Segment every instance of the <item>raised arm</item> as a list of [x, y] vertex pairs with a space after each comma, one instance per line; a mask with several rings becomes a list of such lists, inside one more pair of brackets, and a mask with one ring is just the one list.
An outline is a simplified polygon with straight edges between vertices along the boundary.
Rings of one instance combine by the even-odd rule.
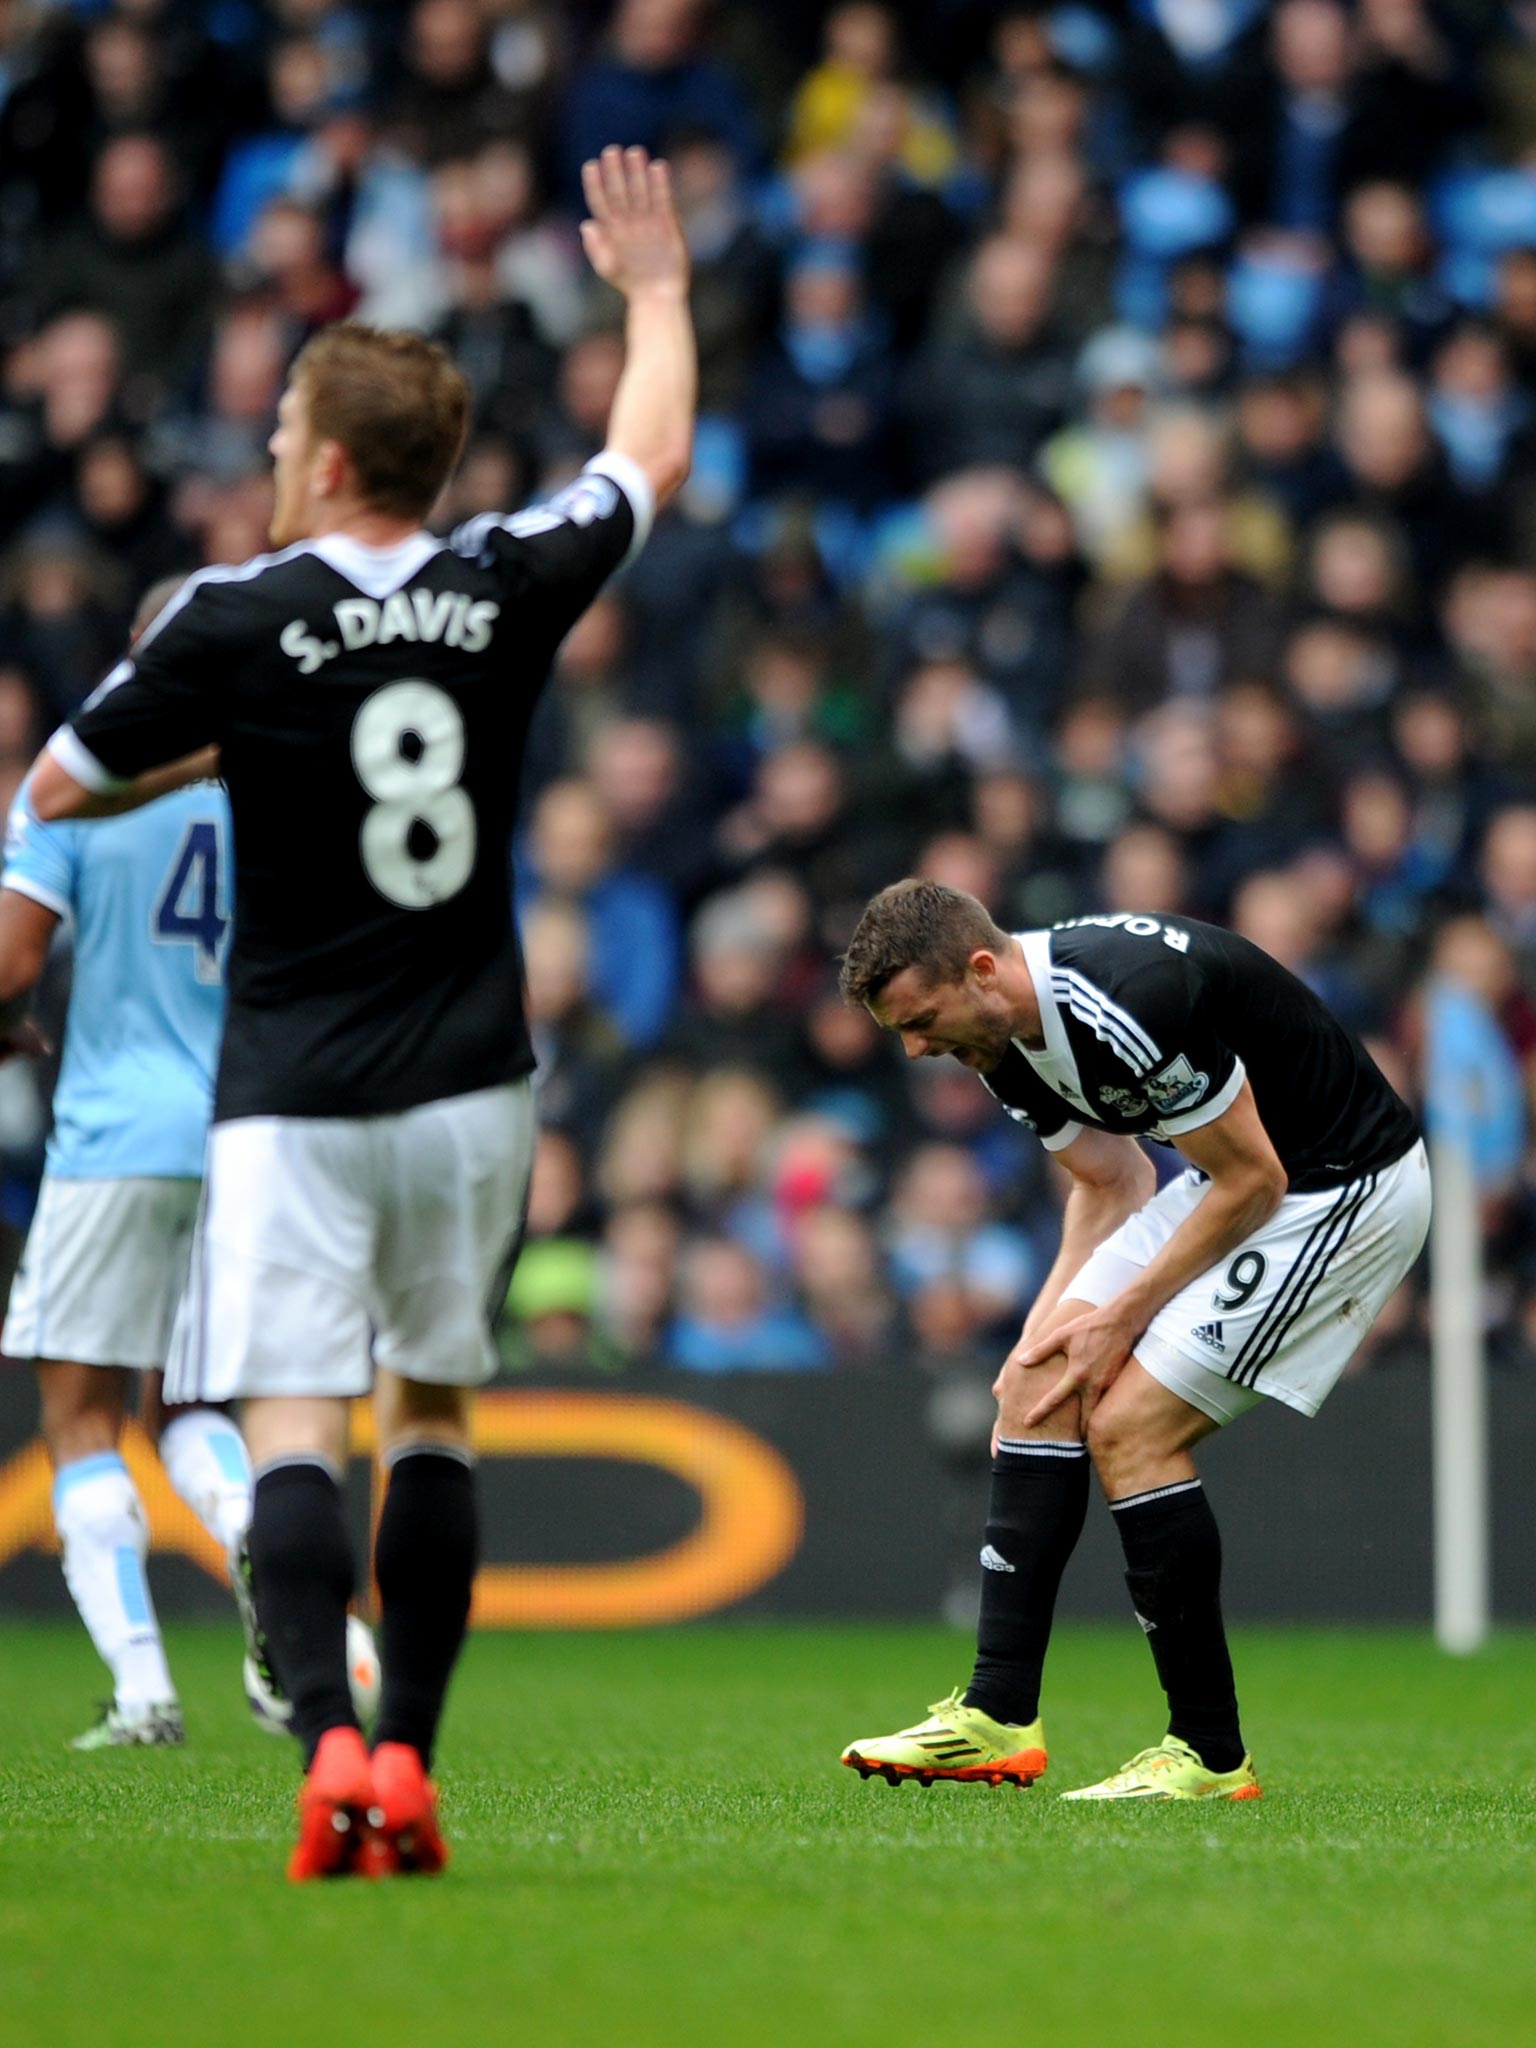
[[626, 361], [614, 398], [605, 446], [633, 461], [647, 474], [660, 504], [675, 494], [689, 475], [697, 397], [696, 347], [688, 297], [690, 259], [673, 200], [667, 164], [651, 161], [644, 149], [611, 146], [583, 166], [583, 186], [591, 217], [582, 224], [582, 240], [593, 269], [626, 300]]

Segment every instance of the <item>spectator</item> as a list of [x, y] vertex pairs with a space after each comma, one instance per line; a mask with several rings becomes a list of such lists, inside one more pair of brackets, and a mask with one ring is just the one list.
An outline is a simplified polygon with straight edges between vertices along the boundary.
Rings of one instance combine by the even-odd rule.
[[596, 1167], [596, 1189], [611, 1210], [638, 1202], [672, 1202], [680, 1191], [683, 1122], [691, 1084], [683, 1072], [665, 1071], [642, 1080], [622, 1097], [605, 1129]]
[[561, 149], [563, 173], [569, 192], [577, 192], [580, 164], [617, 137], [659, 153], [670, 135], [683, 129], [713, 134], [728, 144], [737, 161], [748, 167], [756, 162], [757, 148], [751, 115], [735, 78], [703, 51], [702, 38], [703, 9], [698, 0], [619, 0], [604, 51], [573, 78], [565, 103]]
[[775, 999], [783, 951], [761, 910], [742, 891], [712, 896], [696, 915], [690, 933], [693, 965], [693, 989], [668, 1039], [668, 1049], [689, 1070], [697, 1073], [721, 1066], [743, 1066], [773, 1081], [793, 1073], [799, 1044], [792, 1019]]
[[1327, 444], [1327, 410], [1323, 387], [1315, 378], [1296, 373], [1279, 373], [1250, 379], [1238, 393], [1237, 421], [1240, 469], [1283, 511], [1295, 529], [1302, 530], [1347, 495], [1348, 481], [1342, 462]]
[[718, 1067], [702, 1076], [689, 1101], [683, 1140], [683, 1187], [690, 1212], [708, 1227], [734, 1232], [738, 1209], [754, 1194], [766, 1169], [768, 1147], [784, 1108], [773, 1088], [755, 1071]]
[[707, 415], [729, 411], [739, 403], [753, 375], [754, 362], [771, 329], [776, 289], [771, 252], [752, 215], [740, 163], [722, 138], [705, 130], [680, 132], [669, 145], [674, 187], [692, 260], [691, 304], [699, 351], [701, 408]]
[[1363, 373], [1351, 380], [1341, 403], [1337, 438], [1355, 505], [1395, 522], [1407, 538], [1415, 578], [1425, 587], [1435, 588], [1458, 562], [1474, 551], [1482, 533], [1465, 504], [1459, 504], [1429, 430], [1424, 399], [1410, 378], [1398, 369]]
[[1097, 899], [1100, 909], [1130, 909], [1162, 917], [1192, 914], [1190, 895], [1192, 877], [1180, 841], [1164, 827], [1150, 822], [1129, 824], [1109, 843], [1101, 869]]
[[1280, 609], [1257, 579], [1232, 565], [1226, 502], [1216, 499], [1175, 504], [1159, 511], [1158, 566], [1152, 577], [1131, 592], [1115, 619], [1088, 648], [1086, 677], [1091, 687], [1116, 696], [1133, 715], [1175, 696], [1209, 701], [1224, 685], [1244, 675], [1263, 674], [1273, 665], [1280, 638]]
[[1497, 812], [1490, 824], [1482, 851], [1481, 875], [1490, 926], [1517, 955], [1528, 990], [1536, 983], [1536, 806], [1518, 805]]
[[1359, 986], [1323, 956], [1318, 910], [1293, 871], [1271, 870], [1253, 874], [1236, 893], [1231, 908], [1231, 928], [1260, 947], [1296, 975], [1351, 1028], [1363, 1030], [1372, 1019]]
[[638, 1201], [615, 1209], [605, 1226], [599, 1258], [599, 1310], [603, 1327], [622, 1355], [644, 1361], [659, 1356], [673, 1308], [682, 1235], [674, 1212], [659, 1202]]
[[181, 220], [177, 173], [163, 144], [151, 134], [123, 134], [105, 145], [93, 169], [87, 217], [57, 236], [39, 256], [31, 273], [31, 292], [42, 317], [83, 309], [109, 316], [120, 335], [125, 373], [142, 392], [159, 400], [190, 376], [206, 343], [217, 278], [208, 250]]
[[968, 665], [1002, 694], [1010, 717], [1038, 739], [1057, 712], [1070, 660], [1072, 617], [1082, 578], [1072, 530], [1060, 504], [1043, 491], [1026, 488], [1005, 470], [987, 469], [954, 475], [930, 491], [924, 507], [934, 546], [934, 560], [922, 583], [895, 608], [884, 639], [893, 664], [957, 661]]
[[1428, 416], [1456, 485], [1469, 494], [1488, 494], [1502, 479], [1516, 438], [1530, 417], [1530, 402], [1516, 385], [1498, 336], [1485, 326], [1462, 325], [1446, 340], [1435, 357]]
[[619, 1033], [593, 999], [591, 988], [591, 937], [588, 922], [576, 907], [553, 898], [535, 906], [522, 921], [527, 1016], [538, 1065], [535, 1082], [542, 1122], [579, 1134], [586, 1152], [594, 1150], [616, 1093], [627, 1047]]
[[197, 402], [176, 407], [157, 425], [149, 444], [160, 467], [173, 473], [226, 482], [237, 481], [261, 469], [289, 357], [291, 337], [284, 318], [270, 297], [255, 294], [233, 300], [216, 322], [204, 387]]
[[120, 351], [117, 330], [103, 315], [80, 313], [61, 316], [10, 357], [6, 408], [0, 433], [0, 539], [13, 539], [35, 515], [67, 509], [73, 470], [80, 451], [94, 437], [112, 428], [120, 412]]
[[532, 101], [500, 80], [492, 63], [490, 37], [484, 12], [471, 0], [417, 0], [409, 19], [404, 57], [404, 78], [391, 111], [391, 127], [417, 161], [431, 166], [506, 134], [526, 135], [532, 122]]
[[918, 1298], [929, 1288], [954, 1285], [962, 1291], [966, 1308], [978, 1332], [1001, 1333], [1018, 1315], [1037, 1269], [1020, 1237], [990, 1216], [987, 1189], [974, 1159], [958, 1145], [925, 1145], [914, 1153], [896, 1186], [890, 1212], [888, 1247], [896, 1287], [908, 1298]]
[[358, 305], [359, 291], [329, 257], [324, 224], [319, 212], [295, 200], [279, 198], [267, 203], [259, 216], [251, 242], [250, 264], [254, 279], [272, 299], [285, 330], [286, 353], [291, 357], [311, 335], [330, 322], [346, 318]]
[[558, 899], [582, 910], [591, 934], [590, 984], [594, 995], [631, 1049], [652, 1046], [665, 1031], [677, 988], [679, 946], [676, 911], [665, 890], [650, 878], [626, 872], [615, 864], [611, 821], [591, 784], [568, 778], [548, 787], [534, 809], [525, 857], [519, 861], [519, 905], [524, 914], [540, 901]]
[[808, 1315], [829, 1344], [835, 1364], [887, 1367], [899, 1356], [894, 1302], [885, 1280], [879, 1246], [866, 1220], [844, 1208], [828, 1204], [811, 1209], [802, 1220], [795, 1244], [794, 1274]]
[[744, 421], [749, 447], [754, 492], [768, 496], [792, 487], [857, 512], [867, 512], [889, 492], [888, 447], [893, 399], [892, 380], [879, 335], [868, 313], [858, 272], [843, 252], [826, 249], [800, 256], [786, 279], [784, 317], [773, 349], [762, 362], [746, 396]]
[[764, 1273], [748, 1251], [727, 1239], [705, 1239], [683, 1256], [680, 1310], [666, 1337], [666, 1357], [674, 1364], [699, 1373], [765, 1369], [777, 1371], [815, 1369], [832, 1363], [827, 1343], [804, 1316], [792, 1308], [770, 1305]]
[[653, 878], [679, 902], [690, 907], [703, 891], [711, 867], [705, 820], [697, 806], [697, 792], [689, 785], [687, 760], [679, 731], [663, 721], [645, 717], [617, 717], [597, 729], [587, 751], [588, 774], [612, 821], [619, 863], [628, 871]]
[[1449, 586], [1444, 617], [1447, 635], [1467, 692], [1474, 734], [1483, 757], [1528, 782], [1536, 782], [1536, 575], [1524, 569], [1497, 569], [1479, 566], [1462, 571]]
[[965, 290], [966, 320], [956, 340], [931, 344], [917, 363], [907, 392], [908, 462], [919, 480], [932, 480], [962, 469], [1001, 463], [1027, 467], [1067, 411], [1071, 392], [1071, 352], [1052, 324], [1054, 281], [1049, 256], [1028, 244], [1001, 234], [984, 240], [969, 264]]
[[1387, 750], [1390, 700], [1400, 677], [1388, 644], [1348, 623], [1319, 619], [1302, 625], [1288, 638], [1281, 669], [1293, 700], [1305, 716], [1310, 733], [1336, 771], [1379, 760]]

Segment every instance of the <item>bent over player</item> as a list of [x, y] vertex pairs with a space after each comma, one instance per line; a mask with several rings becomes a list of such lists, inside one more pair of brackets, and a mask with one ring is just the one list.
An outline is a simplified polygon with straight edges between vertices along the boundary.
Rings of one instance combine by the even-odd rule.
[[[1221, 1541], [1190, 1452], [1201, 1439], [1267, 1397], [1313, 1416], [1422, 1247], [1430, 1214], [1429, 1168], [1413, 1117], [1361, 1047], [1302, 983], [1246, 940], [1194, 920], [1115, 914], [1009, 936], [970, 895], [911, 879], [887, 888], [866, 907], [843, 962], [842, 990], [898, 1035], [909, 1058], [952, 1055], [978, 1074], [1011, 1115], [1035, 1131], [1070, 1176], [1059, 1254], [993, 1389], [999, 1404], [985, 1540], [977, 1663], [970, 1683], [898, 1735], [854, 1742], [841, 1759], [862, 1774], [1028, 1784], [1047, 1767], [1038, 1696], [1057, 1590], [1085, 1517], [1091, 1460], [1124, 1546], [1127, 1583], [1169, 1704], [1169, 1733], [1106, 1780], [1064, 1795], [1074, 1799], [1258, 1798], [1261, 1791], [1244, 1743], [1219, 1601]], [[1189, 1164], [1159, 1192], [1139, 1137], [1171, 1142]]]
[[[627, 301], [627, 352], [604, 451], [547, 507], [507, 518], [488, 514], [441, 542], [423, 524], [458, 455], [467, 419], [467, 382], [441, 350], [416, 336], [343, 325], [323, 331], [297, 359], [274, 432], [276, 554], [197, 575], [100, 694], [49, 743], [34, 776], [42, 815], [83, 814], [132, 776], [216, 742], [235, 820], [236, 881], [229, 1007], [187, 1315], [167, 1379], [175, 1399], [240, 1396], [257, 1477], [249, 1549], [258, 1616], [308, 1764], [290, 1876], [442, 1866], [445, 1856], [428, 1769], [447, 1685], [466, 1629], [479, 1542], [470, 1443], [472, 1390], [495, 1370], [485, 1307], [519, 1232], [535, 1134], [508, 857], [526, 728], [558, 643], [610, 574], [644, 543], [655, 505], [688, 471], [696, 381], [685, 250], [664, 166], [613, 148], [585, 169], [587, 254]], [[379, 1435], [391, 1478], [375, 1541], [385, 1683], [371, 1760], [349, 1699], [343, 1632], [355, 1566], [341, 1511], [349, 1402], [376, 1382]]]
[[[73, 982], [42, 1188], [0, 1338], [6, 1356], [36, 1361], [44, 1440], [55, 1470], [53, 1505], [67, 1585], [94, 1644], [113, 1677], [113, 1699], [73, 1748], [180, 1745], [185, 1732], [144, 1571], [149, 1532], [137, 1490], [119, 1450], [129, 1372], [146, 1375], [141, 1413], [171, 1482], [232, 1562], [251, 1509], [251, 1472], [244, 1444], [228, 1415], [203, 1403], [165, 1410], [158, 1385], [187, 1272], [224, 1010], [224, 969], [231, 883], [228, 805], [219, 784], [203, 780], [104, 826], [41, 823], [24, 786], [11, 810], [0, 891], [0, 1053], [37, 1049], [23, 1015], [61, 921], [73, 926]], [[177, 592], [179, 578], [152, 589], [140, 609], [141, 627]]]

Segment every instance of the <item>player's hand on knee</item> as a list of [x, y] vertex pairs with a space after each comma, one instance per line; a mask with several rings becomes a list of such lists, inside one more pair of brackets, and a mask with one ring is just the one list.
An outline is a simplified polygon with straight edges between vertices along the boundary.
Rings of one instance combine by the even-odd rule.
[[1065, 1354], [1066, 1369], [1048, 1392], [1031, 1409], [1024, 1420], [1026, 1429], [1038, 1426], [1070, 1399], [1079, 1399], [1083, 1424], [1129, 1360], [1138, 1333], [1129, 1329], [1108, 1304], [1079, 1317], [1010, 1355], [1010, 1361], [1025, 1369], [1042, 1364], [1055, 1354]]

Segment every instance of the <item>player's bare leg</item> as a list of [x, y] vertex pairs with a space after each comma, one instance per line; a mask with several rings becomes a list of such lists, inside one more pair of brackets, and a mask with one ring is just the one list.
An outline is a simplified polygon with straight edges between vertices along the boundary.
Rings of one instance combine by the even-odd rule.
[[391, 1479], [376, 1537], [375, 1570], [380, 1595], [383, 1690], [373, 1752], [374, 1802], [369, 1860], [373, 1873], [437, 1874], [445, 1867], [449, 1853], [437, 1819], [436, 1792], [428, 1773], [447, 1689], [465, 1636], [478, 1557], [478, 1528], [471, 1435], [473, 1395], [470, 1389], [426, 1384], [380, 1369], [374, 1402], [381, 1449]]
[[[1000, 1414], [994, 1436], [989, 1510], [981, 1556], [981, 1603], [976, 1664], [967, 1689], [933, 1705], [929, 1718], [893, 1735], [851, 1743], [841, 1759], [865, 1777], [878, 1774], [894, 1785], [911, 1776], [923, 1785], [936, 1779], [1028, 1785], [1045, 1772], [1046, 1750], [1039, 1708], [1041, 1679], [1060, 1580], [1081, 1533], [1088, 1497], [1089, 1461], [1075, 1400], [1057, 1409], [1045, 1423], [1030, 1427], [1023, 1418], [1060, 1378], [1063, 1361], [1058, 1353], [1029, 1368], [1020, 1363], [1017, 1349], [1005, 1363], [994, 1386]], [[1040, 1335], [1080, 1314], [1084, 1304], [1069, 1300], [1058, 1305]]]
[[354, 1711], [346, 1660], [347, 1610], [355, 1585], [355, 1564], [344, 1521], [342, 1488], [349, 1448], [349, 1402], [333, 1397], [264, 1397], [247, 1402], [243, 1423], [257, 1477], [249, 1541], [253, 1591], [260, 1625], [280, 1683], [292, 1706], [292, 1728], [305, 1756], [306, 1777], [299, 1796], [299, 1838], [288, 1865], [294, 1882], [356, 1871], [373, 1796], [368, 1752]]
[[1067, 1796], [1094, 1799], [1219, 1797], [1251, 1800], [1260, 1794], [1241, 1735], [1237, 1698], [1220, 1606], [1221, 1549], [1218, 1527], [1189, 1453], [1218, 1424], [1157, 1381], [1132, 1358], [1094, 1411], [1087, 1431], [1090, 1451], [1125, 1550], [1127, 1583], [1169, 1704], [1168, 1736], [1102, 1782]]
[[42, 1359], [37, 1364], [43, 1434], [55, 1472], [53, 1503], [67, 1585], [96, 1650], [112, 1673], [114, 1696], [96, 1725], [72, 1744], [79, 1749], [131, 1746], [177, 1746], [184, 1738], [181, 1716], [145, 1574], [149, 1530], [140, 1497], [119, 1451], [128, 1375], [121, 1369]]

